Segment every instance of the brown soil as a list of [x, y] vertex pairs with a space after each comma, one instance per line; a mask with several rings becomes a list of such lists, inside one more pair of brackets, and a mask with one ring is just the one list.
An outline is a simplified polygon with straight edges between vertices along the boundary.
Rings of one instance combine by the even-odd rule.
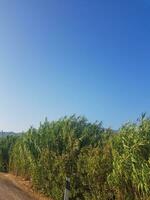
[[0, 200], [50, 200], [50, 198], [43, 197], [43, 196], [36, 192], [32, 190], [32, 189], [31, 185], [29, 181], [26, 181], [19, 177], [13, 176], [15, 175], [0, 173]]

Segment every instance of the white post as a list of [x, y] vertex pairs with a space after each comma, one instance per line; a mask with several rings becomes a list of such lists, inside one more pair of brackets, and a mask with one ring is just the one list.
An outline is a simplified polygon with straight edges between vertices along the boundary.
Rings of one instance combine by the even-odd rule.
[[66, 183], [64, 196], [64, 200], [69, 200], [70, 192], [70, 178], [66, 177]]

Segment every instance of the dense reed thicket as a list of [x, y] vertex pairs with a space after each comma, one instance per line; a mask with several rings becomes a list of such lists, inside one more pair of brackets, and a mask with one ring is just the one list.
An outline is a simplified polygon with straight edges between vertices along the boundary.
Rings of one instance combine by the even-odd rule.
[[[32, 181], [33, 187], [56, 200], [62, 199], [65, 186], [65, 177], [68, 176], [71, 178], [71, 200], [109, 200], [113, 199], [120, 200], [147, 200], [150, 196], [150, 119], [142, 117], [137, 123], [124, 125], [116, 134], [110, 129], [104, 129], [101, 123], [90, 123], [83, 117], [78, 117], [73, 116], [63, 118], [57, 121], [49, 122], [46, 120], [38, 129], [30, 128], [27, 133], [24, 134], [14, 140], [11, 138], [5, 138], [5, 144], [2, 138], [1, 143], [6, 146], [6, 150], [8, 146], [8, 154], [0, 148], [1, 164], [5, 158], [5, 154], [9, 163], [9, 171], [13, 172], [14, 174], [22, 176]], [[12, 144], [10, 149], [9, 140]]]
[[9, 168], [9, 163], [10, 153], [17, 139], [17, 136], [8, 136], [4, 137], [0, 137], [0, 171], [3, 172], [8, 172]]

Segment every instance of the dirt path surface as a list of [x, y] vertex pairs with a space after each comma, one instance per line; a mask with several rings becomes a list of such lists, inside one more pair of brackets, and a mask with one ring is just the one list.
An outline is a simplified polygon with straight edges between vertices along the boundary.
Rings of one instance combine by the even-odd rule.
[[47, 200], [47, 198], [41, 197], [37, 194], [32, 193], [31, 191], [27, 191], [28, 188], [23, 185], [22, 182], [20, 182], [12, 175], [0, 173], [0, 200]]

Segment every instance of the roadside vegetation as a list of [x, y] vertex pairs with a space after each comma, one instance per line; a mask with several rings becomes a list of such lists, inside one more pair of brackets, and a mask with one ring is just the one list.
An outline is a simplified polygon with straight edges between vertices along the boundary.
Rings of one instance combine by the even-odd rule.
[[0, 139], [0, 171], [8, 171], [12, 173], [23, 177], [32, 182], [34, 188], [38, 190], [42, 193], [53, 198], [54, 200], [58, 200], [62, 199], [65, 186], [65, 177], [67, 176], [71, 178], [71, 200], [114, 200], [148, 200], [150, 196], [150, 119], [142, 115], [140, 119], [138, 119], [136, 123], [128, 123], [123, 126], [116, 132], [110, 129], [105, 129], [100, 122], [90, 123], [85, 117], [78, 117], [74, 116], [69, 117], [65, 117], [57, 121], [50, 122], [46, 119], [44, 123], [41, 123], [38, 129], [32, 128], [32, 127], [25, 133], [19, 136], [9, 136]]

